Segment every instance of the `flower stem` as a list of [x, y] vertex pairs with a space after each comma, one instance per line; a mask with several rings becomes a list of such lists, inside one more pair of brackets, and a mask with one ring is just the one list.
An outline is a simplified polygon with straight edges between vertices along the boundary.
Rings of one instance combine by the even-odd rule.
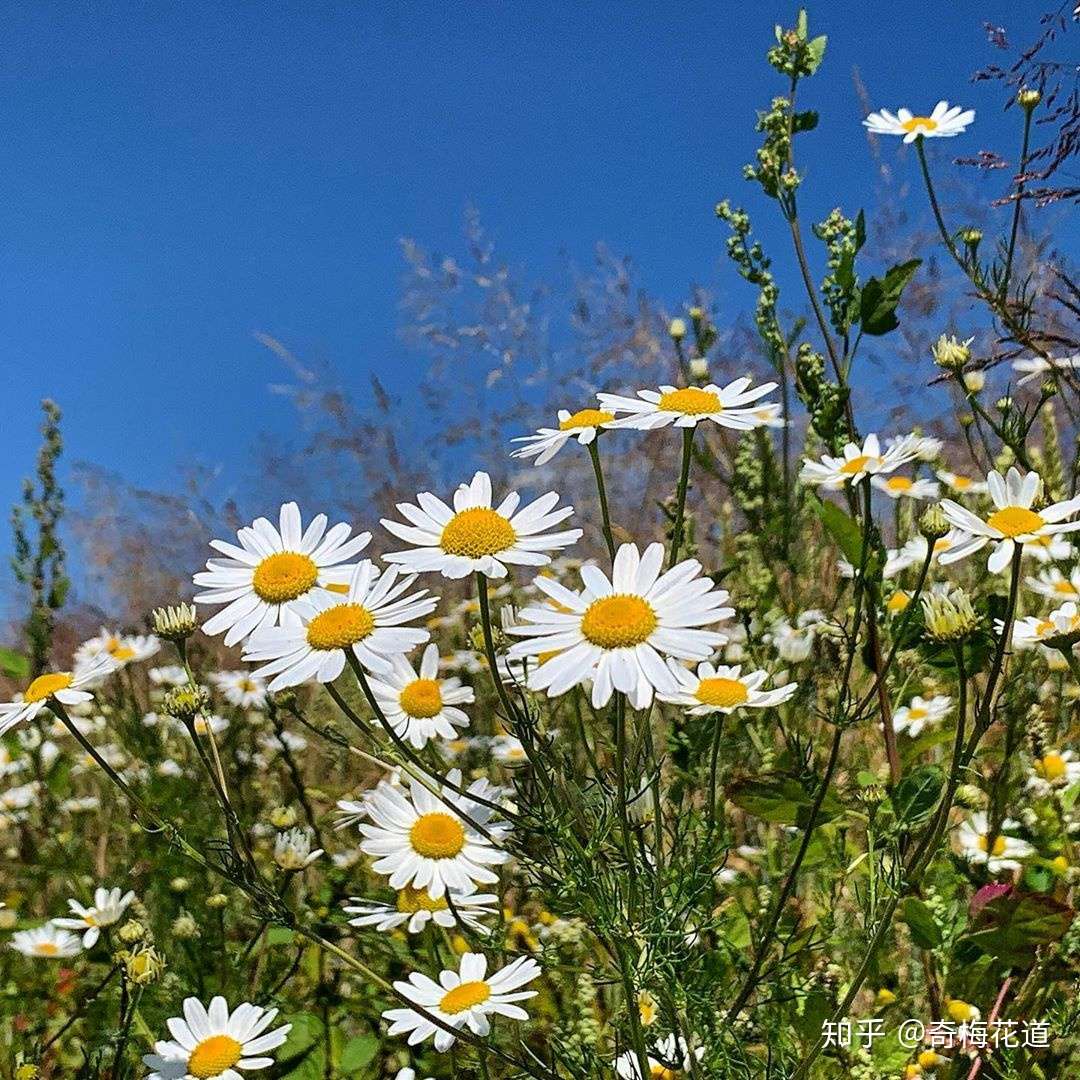
[[614, 562], [615, 552], [615, 546], [609, 513], [609, 509], [605, 485], [598, 448], [598, 434], [589, 445], [589, 450], [595, 476], [603, 524], [603, 532], [610, 559]]
[[682, 544], [684, 527], [685, 506], [692, 455], [692, 445], [697, 425], [684, 429], [681, 468], [676, 497], [676, 508], [672, 534], [672, 544], [669, 562], [669, 568], [676, 564]]

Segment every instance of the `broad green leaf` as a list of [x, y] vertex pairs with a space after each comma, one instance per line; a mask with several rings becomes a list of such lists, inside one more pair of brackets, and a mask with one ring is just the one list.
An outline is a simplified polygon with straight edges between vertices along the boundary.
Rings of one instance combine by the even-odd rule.
[[811, 74], [815, 73], [823, 61], [828, 40], [826, 35], [821, 35], [809, 41], [808, 50], [810, 58], [808, 65]]
[[373, 1060], [378, 1051], [380, 1043], [378, 1037], [371, 1035], [353, 1037], [346, 1044], [341, 1054], [339, 1063], [341, 1070], [345, 1072], [361, 1069]]
[[30, 669], [30, 663], [27, 657], [11, 649], [4, 647], [0, 647], [0, 672], [9, 677], [19, 679], [24, 679], [28, 677]]
[[921, 263], [921, 259], [914, 259], [890, 268], [882, 280], [872, 276], [863, 287], [860, 303], [860, 314], [863, 333], [873, 336], [885, 335], [900, 324], [895, 312], [903, 292]]
[[861, 564], [862, 548], [862, 533], [859, 524], [834, 503], [814, 498], [810, 502], [826, 529], [839, 546], [846, 559], [857, 568]]
[[972, 930], [961, 939], [966, 945], [972, 945], [1007, 966], [1020, 967], [1030, 964], [1038, 947], [1059, 941], [1069, 928], [1076, 913], [1072, 908], [1048, 895], [1015, 892], [996, 898], [985, 905], [977, 917]]
[[931, 949], [940, 946], [943, 940], [941, 932], [929, 907], [922, 901], [915, 897], [908, 897], [903, 902], [902, 915], [909, 928], [913, 940], [918, 947], [925, 949]]
[[925, 765], [917, 768], [901, 779], [891, 797], [892, 805], [898, 821], [907, 828], [911, 828], [927, 818], [937, 804], [945, 782], [944, 771], [937, 765]]
[[[809, 819], [809, 815], [814, 799], [814, 793], [808, 791], [793, 777], [774, 776], [760, 779], [746, 779], [734, 782], [727, 788], [727, 797], [734, 804], [749, 813], [772, 823], [799, 826], [804, 826]], [[817, 824], [821, 825], [835, 817], [842, 808], [830, 791], [825, 798], [817, 818]]]

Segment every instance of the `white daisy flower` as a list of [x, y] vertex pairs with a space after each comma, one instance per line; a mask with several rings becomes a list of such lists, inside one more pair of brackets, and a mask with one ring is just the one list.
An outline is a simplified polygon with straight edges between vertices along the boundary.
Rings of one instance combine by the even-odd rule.
[[[466, 953], [462, 956], [459, 972], [443, 969], [437, 983], [425, 975], [414, 972], [407, 981], [394, 982], [395, 989], [436, 1018], [457, 1028], [467, 1026], [476, 1036], [486, 1036], [490, 1030], [490, 1015], [496, 1014], [519, 1020], [528, 1020], [528, 1013], [515, 1003], [535, 996], [536, 992], [519, 989], [541, 975], [540, 965], [531, 957], [520, 957], [491, 976], [486, 976], [487, 960], [482, 954]], [[436, 1051], [445, 1052], [456, 1042], [455, 1037], [413, 1009], [395, 1008], [383, 1011], [382, 1018], [392, 1022], [387, 1035], [409, 1034], [408, 1045], [415, 1045], [433, 1036]]]
[[1040, 795], [1050, 794], [1053, 790], [1069, 788], [1080, 782], [1080, 761], [1072, 750], [1059, 751], [1053, 750], [1046, 750], [1041, 758], [1035, 759], [1032, 764], [1033, 774], [1029, 777], [1027, 785], [1029, 789]]
[[430, 923], [450, 930], [460, 922], [477, 932], [488, 933], [482, 918], [497, 914], [498, 897], [493, 894], [448, 894], [434, 900], [427, 891], [407, 886], [398, 892], [396, 902], [392, 904], [353, 897], [343, 910], [354, 917], [348, 920], [350, 925], [360, 928], [372, 926], [382, 933], [404, 926], [409, 934], [418, 934]]
[[475, 701], [473, 689], [463, 686], [458, 678], [439, 678], [440, 662], [437, 644], [431, 642], [422, 655], [419, 673], [405, 657], [397, 656], [392, 659], [393, 670], [387, 675], [372, 678], [370, 685], [379, 705], [396, 734], [419, 750], [433, 738], [453, 739], [457, 737], [456, 728], [466, 728], [470, 722], [467, 714], [456, 706]]
[[180, 665], [164, 665], [149, 669], [147, 673], [150, 682], [156, 686], [165, 686], [172, 687], [186, 685], [188, 681], [188, 676], [184, 667]]
[[929, 462], [938, 457], [944, 448], [943, 440], [933, 437], [914, 434], [904, 436], [895, 436], [888, 439], [885, 446], [887, 452], [895, 447], [905, 449], [914, 449], [917, 460]]
[[1023, 548], [1023, 556], [1032, 556], [1037, 561], [1044, 564], [1069, 563], [1074, 561], [1076, 552], [1074, 545], [1066, 537], [1053, 534], [1036, 537], [1024, 543]]
[[726, 635], [701, 628], [732, 617], [735, 609], [723, 606], [730, 595], [701, 574], [702, 566], [696, 559], [684, 560], [662, 575], [664, 546], [655, 542], [640, 555], [635, 544], [622, 544], [615, 557], [611, 581], [597, 566], [586, 565], [579, 570], [585, 589], [577, 594], [549, 578], [536, 577], [534, 584], [556, 604], [526, 608], [520, 615], [524, 624], [511, 628], [510, 633], [530, 639], [516, 644], [509, 651], [510, 659], [557, 653], [531, 671], [528, 684], [533, 691], [545, 690], [552, 698], [591, 681], [593, 706], [604, 706], [616, 690], [627, 694], [634, 708], [645, 708], [657, 690], [674, 694], [679, 687], [662, 657], [701, 661], [726, 642]]
[[[229, 722], [226, 718], [216, 714], [196, 716], [192, 722], [192, 726], [197, 735], [202, 736], [221, 734], [229, 728]], [[178, 731], [188, 732], [187, 726], [181, 721], [176, 721], [175, 725]]]
[[573, 514], [573, 507], [555, 509], [560, 497], [552, 491], [519, 510], [520, 496], [512, 491], [493, 509], [491, 482], [487, 473], [477, 472], [469, 484], [461, 484], [453, 496], [453, 509], [428, 492], [417, 495], [418, 505], [399, 503], [396, 509], [411, 522], [410, 526], [384, 518], [381, 524], [397, 538], [414, 545], [416, 549], [389, 553], [383, 558], [417, 572], [438, 571], [447, 578], [464, 578], [475, 571], [497, 579], [507, 575], [507, 564], [541, 566], [551, 562], [547, 552], [574, 544], [582, 534], [581, 528], [551, 533], [544, 533]]
[[870, 113], [862, 123], [871, 133], [879, 135], [891, 135], [903, 137], [905, 143], [911, 143], [917, 138], [953, 137], [963, 133], [975, 118], [975, 110], [965, 110], [958, 106], [950, 107], [947, 101], [942, 100], [937, 103], [930, 115], [915, 115], [907, 108], [900, 108], [895, 115], [886, 109]]
[[206, 1009], [196, 997], [188, 997], [183, 1003], [183, 1018], [172, 1018], [166, 1023], [173, 1040], [155, 1042], [155, 1053], [143, 1056], [143, 1063], [152, 1070], [146, 1080], [242, 1080], [242, 1071], [262, 1070], [273, 1066], [274, 1058], [265, 1055], [284, 1043], [293, 1025], [287, 1024], [266, 1032], [279, 1013], [276, 1008], [267, 1010], [245, 1002], [237, 1006], [231, 1013], [224, 998], [216, 995]]
[[61, 928], [53, 921], [36, 928], [15, 932], [10, 942], [10, 947], [26, 956], [50, 959], [67, 958], [78, 954], [83, 948], [79, 938], [68, 930]]
[[[928, 541], [922, 534], [911, 537], [900, 550], [897, 559], [904, 562], [904, 568], [914, 566], [921, 567], [926, 558], [928, 546]], [[944, 536], [937, 538], [934, 542], [934, 551], [931, 560], [931, 566], [938, 564], [942, 559], [943, 555], [968, 539], [969, 535], [954, 527]]]
[[829, 490], [837, 490], [849, 483], [856, 484], [866, 475], [877, 475], [890, 473], [900, 466], [918, 457], [920, 446], [919, 436], [910, 435], [894, 440], [887, 450], [882, 452], [877, 434], [869, 434], [861, 445], [848, 442], [839, 458], [825, 454], [819, 462], [806, 458], [799, 477], [802, 482]]
[[12, 702], [0, 704], [0, 735], [4, 734], [16, 725], [35, 718], [53, 697], [63, 706], [72, 706], [91, 701], [93, 696], [86, 688], [98, 686], [102, 679], [117, 669], [116, 661], [107, 654], [101, 654], [74, 673], [70, 672], [54, 672], [39, 676], [31, 682], [25, 691]]
[[[886, 549], [886, 559], [882, 572], [883, 579], [888, 580], [896, 576], [911, 565], [911, 560], [905, 553], [903, 549]], [[837, 560], [837, 567], [842, 576], [849, 579], [854, 579], [857, 569], [850, 561], [842, 557]]]
[[535, 457], [535, 466], [541, 466], [550, 461], [569, 440], [576, 439], [580, 445], [587, 446], [595, 440], [601, 428], [611, 427], [616, 416], [613, 412], [588, 407], [572, 414], [564, 409], [558, 411], [559, 428], [541, 428], [533, 435], [515, 438], [511, 441], [528, 444], [510, 453], [513, 458]]
[[147, 659], [160, 651], [161, 645], [160, 641], [155, 635], [124, 635], [116, 631], [101, 627], [98, 635], [82, 643], [75, 652], [73, 662], [77, 671], [103, 655], [108, 655], [113, 659], [118, 667]]
[[310, 827], [296, 827], [279, 833], [275, 841], [273, 857], [279, 867], [288, 871], [300, 871], [305, 869], [317, 860], [324, 852], [321, 848], [313, 851], [311, 847], [314, 833]]
[[636, 398], [604, 393], [598, 395], [602, 409], [618, 414], [630, 414], [618, 418], [611, 426], [619, 428], [627, 427], [642, 430], [652, 430], [673, 424], [678, 427], [693, 427], [704, 420], [710, 420], [722, 426], [738, 430], [747, 430], [770, 423], [778, 415], [779, 406], [772, 403], [753, 404], [776, 388], [776, 382], [765, 383], [751, 389], [751, 378], [741, 377], [721, 388], [713, 384], [680, 388], [668, 385], [662, 386], [657, 390], [639, 390]]
[[730, 713], [740, 708], [771, 708], [786, 701], [796, 693], [798, 684], [793, 682], [772, 690], [763, 691], [759, 688], [768, 678], [768, 673], [762, 670], [741, 675], [741, 666], [716, 666], [708, 662], [701, 663], [693, 673], [680, 664], [668, 660], [668, 666], [678, 685], [676, 693], [659, 693], [659, 699], [685, 707], [690, 715], [702, 715], [714, 712]]
[[509, 734], [503, 734], [491, 739], [490, 749], [493, 759], [501, 765], [519, 765], [528, 763], [528, 757], [525, 749], [520, 740]]
[[207, 561], [206, 571], [194, 575], [194, 583], [205, 590], [194, 597], [196, 604], [226, 605], [203, 625], [202, 630], [211, 636], [226, 632], [225, 645], [235, 645], [257, 629], [297, 624], [294, 609], [298, 602], [310, 599], [326, 588], [342, 593], [355, 567], [350, 562], [369, 544], [371, 533], [364, 532], [350, 539], [351, 527], [341, 522], [327, 531], [327, 516], [319, 513], [304, 531], [300, 511], [295, 502], [281, 505], [278, 529], [263, 517], [237, 532], [239, 546], [220, 540], [211, 540], [209, 545], [226, 557]]
[[113, 925], [122, 918], [127, 908], [135, 898], [135, 894], [132, 890], [122, 894], [120, 888], [115, 887], [110, 890], [99, 886], [95, 891], [93, 905], [85, 907], [74, 899], [68, 899], [68, 905], [75, 918], [57, 918], [53, 920], [54, 925], [68, 930], [83, 931], [82, 946], [87, 949], [92, 948], [99, 939], [102, 928]]
[[[652, 1053], [647, 1056], [651, 1080], [675, 1080], [683, 1074], [689, 1074], [692, 1062], [691, 1054], [685, 1040], [672, 1034], [665, 1037], [655, 1044]], [[642, 1080], [639, 1063], [635, 1051], [629, 1050], [620, 1055], [616, 1062], [616, 1073], [623, 1080]], [[704, 1056], [704, 1047], [693, 1050], [693, 1058], [699, 1060]]]
[[[501, 841], [510, 830], [506, 825], [489, 826], [492, 810], [444, 787], [441, 799], [414, 778], [408, 790], [381, 783], [365, 804], [370, 823], [360, 822], [358, 828], [365, 839], [360, 844], [362, 852], [376, 857], [371, 869], [389, 877], [389, 887], [399, 890], [409, 885], [417, 889], [426, 889], [433, 899], [440, 899], [447, 891], [466, 894], [475, 892], [477, 883], [493, 884], [499, 877], [487, 867], [506, 863], [510, 854], [495, 847], [489, 837]], [[486, 780], [475, 781], [466, 791], [489, 800], [490, 786]], [[446, 775], [450, 783], [460, 787], [462, 774], [455, 768]], [[483, 828], [488, 835], [483, 835], [476, 826]]]
[[926, 478], [914, 479], [905, 476], [895, 475], [886, 477], [874, 475], [871, 479], [871, 484], [894, 500], [904, 497], [915, 499], [929, 499], [938, 497], [939, 488], [938, 484]]
[[[1075, 601], [1068, 601], [1045, 617], [1031, 616], [1022, 618], [1016, 621], [1013, 628], [1013, 644], [1018, 649], [1027, 649], [1039, 644], [1053, 643], [1055, 639], [1068, 640], [1080, 631], [1080, 611]], [[1000, 632], [1004, 625], [998, 620], [995, 627]]]
[[1017, 385], [1024, 385], [1040, 377], [1053, 370], [1074, 370], [1080, 367], [1080, 353], [1069, 356], [1050, 359], [1042, 357], [1020, 358], [1013, 361], [1012, 366], [1014, 371], [1023, 373], [1022, 377], [1017, 380]]
[[366, 559], [355, 567], [345, 596], [324, 591], [314, 592], [292, 606], [298, 623], [258, 630], [248, 639], [243, 657], [246, 661], [263, 663], [253, 674], [260, 677], [274, 676], [267, 687], [272, 692], [313, 679], [321, 683], [332, 682], [345, 669], [347, 649], [370, 671], [389, 675], [393, 670], [391, 659], [428, 640], [428, 630], [402, 625], [431, 614], [439, 601], [425, 590], [405, 595], [415, 580], [415, 575], [402, 575], [394, 565], [380, 574], [371, 561]]
[[996, 470], [987, 476], [988, 489], [996, 509], [984, 520], [952, 500], [943, 500], [941, 506], [947, 521], [969, 536], [939, 558], [942, 563], [951, 563], [977, 551], [989, 542], [995, 545], [987, 564], [989, 571], [996, 574], [1008, 567], [1016, 543], [1025, 544], [1030, 541], [1080, 529], [1080, 521], [1065, 521], [1080, 510], [1080, 497], [1053, 504], [1037, 512], [1030, 509], [1041, 488], [1040, 476], [1035, 471], [1023, 476], [1012, 466], [1004, 479]]
[[893, 719], [894, 728], [898, 732], [906, 732], [912, 737], [916, 737], [924, 728], [941, 722], [951, 710], [953, 705], [952, 697], [941, 695], [933, 696], [926, 699], [916, 694], [908, 704], [896, 710]]
[[1021, 860], [1034, 854], [1035, 849], [1025, 841], [1005, 834], [1007, 830], [1018, 829], [1018, 823], [1010, 818], [1002, 821], [1001, 830], [994, 840], [993, 851], [988, 854], [989, 840], [989, 823], [985, 812], [972, 813], [971, 820], [960, 823], [956, 834], [963, 856], [971, 863], [986, 864], [991, 874], [1006, 870], [1017, 870], [1021, 868]]
[[13, 812], [24, 810], [35, 803], [42, 785], [40, 781], [32, 781], [0, 792], [0, 811]]
[[1025, 582], [1027, 587], [1038, 594], [1051, 599], [1080, 599], [1080, 567], [1073, 567], [1068, 578], [1055, 565], [1039, 572], [1035, 577], [1026, 577]]
[[246, 671], [224, 671], [210, 674], [209, 679], [230, 704], [243, 709], [257, 709], [266, 704], [267, 690], [264, 680]]
[[977, 480], [964, 475], [945, 470], [937, 470], [936, 474], [939, 479], [956, 494], [965, 495], [984, 493], [988, 490], [986, 482], [981, 480]]

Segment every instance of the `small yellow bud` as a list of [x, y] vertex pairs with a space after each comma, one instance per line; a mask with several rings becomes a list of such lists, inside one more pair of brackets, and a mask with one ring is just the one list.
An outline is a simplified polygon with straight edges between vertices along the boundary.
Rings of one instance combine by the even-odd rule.
[[656, 1021], [658, 1014], [657, 1006], [654, 997], [646, 990], [642, 990], [638, 993], [637, 1001], [641, 1023], [647, 1027], [652, 1025]]
[[965, 389], [972, 394], [977, 394], [981, 392], [985, 386], [986, 378], [985, 373], [980, 370], [974, 370], [964, 373], [963, 378]]
[[288, 829], [295, 825], [298, 819], [295, 809], [291, 807], [279, 806], [273, 809], [269, 815], [269, 821], [276, 829]]
[[1042, 99], [1041, 91], [1035, 88], [1022, 87], [1017, 95], [1017, 103], [1024, 109], [1030, 111], [1036, 108], [1040, 103]]
[[125, 974], [128, 980], [137, 985], [146, 985], [155, 980], [161, 975], [165, 967], [164, 961], [152, 946], [128, 955], [125, 961]]
[[939, 367], [951, 370], [961, 370], [970, 358], [970, 345], [974, 338], [961, 341], [954, 336], [942, 334], [934, 344], [931, 349], [934, 361]]
[[673, 318], [669, 325], [669, 334], [671, 338], [677, 341], [682, 339], [686, 336], [687, 330], [686, 322], [681, 318]]
[[879, 1007], [886, 1007], [895, 1003], [897, 999], [896, 994], [891, 990], [885, 987], [881, 987], [877, 992], [876, 997], [876, 1002]]

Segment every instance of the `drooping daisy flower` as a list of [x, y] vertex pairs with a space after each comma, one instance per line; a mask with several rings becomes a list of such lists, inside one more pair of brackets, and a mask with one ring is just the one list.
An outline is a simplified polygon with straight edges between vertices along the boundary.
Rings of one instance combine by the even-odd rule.
[[477, 472], [470, 483], [460, 485], [454, 495], [452, 509], [429, 492], [417, 495], [419, 506], [401, 502], [396, 509], [413, 524], [407, 525], [383, 518], [382, 525], [398, 538], [415, 545], [415, 549], [386, 554], [387, 562], [399, 563], [416, 572], [438, 571], [447, 578], [464, 578], [475, 571], [497, 579], [507, 575], [507, 564], [541, 566], [551, 562], [547, 552], [573, 545], [582, 535], [581, 529], [544, 533], [573, 514], [573, 507], [555, 509], [560, 496], [552, 491], [519, 510], [520, 495], [511, 492], [493, 509], [491, 482], [487, 473]]
[[1059, 751], [1053, 750], [1045, 750], [1042, 757], [1033, 760], [1033, 774], [1029, 777], [1027, 787], [1040, 795], [1047, 795], [1055, 789], [1063, 789], [1071, 787], [1080, 781], [1080, 761], [1072, 750]]
[[150, 682], [156, 686], [166, 686], [171, 687], [185, 685], [188, 681], [188, 676], [184, 667], [180, 665], [164, 665], [149, 669], [147, 673]]
[[985, 481], [975, 479], [945, 470], [937, 470], [936, 476], [954, 492], [961, 495], [969, 495], [987, 492], [987, 485]]
[[0, 704], [0, 735], [4, 734], [16, 725], [34, 718], [54, 698], [63, 706], [73, 706], [93, 700], [88, 688], [95, 687], [108, 675], [116, 669], [116, 662], [107, 654], [102, 654], [75, 672], [55, 672], [39, 676], [31, 682], [25, 691], [12, 702]]
[[825, 454], [819, 462], [806, 458], [799, 479], [804, 483], [821, 487], [827, 490], [837, 490], [849, 483], [858, 483], [865, 475], [877, 475], [890, 473], [900, 466], [916, 458], [919, 453], [919, 438], [915, 436], [906, 436], [894, 441], [887, 450], [882, 452], [877, 434], [869, 434], [861, 446], [856, 443], [847, 443], [840, 458]]
[[680, 664], [668, 660], [668, 666], [678, 685], [676, 693], [662, 693], [658, 695], [662, 700], [683, 706], [692, 715], [703, 715], [713, 712], [730, 713], [740, 708], [770, 708], [785, 702], [796, 692], [798, 683], [791, 683], [769, 691], [759, 689], [768, 677], [768, 673], [760, 670], [741, 675], [741, 666], [716, 666], [707, 662], [698, 665], [696, 673], [692, 673]]
[[710, 420], [722, 426], [738, 430], [747, 430], [770, 423], [777, 415], [780, 407], [772, 403], [753, 404], [776, 388], [776, 382], [768, 382], [752, 388], [750, 377], [741, 377], [721, 388], [713, 384], [680, 388], [662, 385], [658, 390], [640, 390], [636, 398], [604, 393], [598, 395], [602, 409], [618, 414], [630, 414], [618, 418], [612, 426], [620, 428], [627, 427], [642, 430], [652, 430], [673, 424], [678, 427], [693, 427], [704, 420]]
[[365, 668], [385, 675], [393, 671], [391, 659], [428, 640], [428, 630], [402, 625], [431, 614], [437, 604], [437, 598], [427, 596], [427, 589], [405, 595], [415, 580], [415, 575], [401, 575], [395, 565], [380, 574], [370, 560], [364, 560], [354, 570], [345, 597], [322, 590], [294, 603], [298, 624], [267, 628], [252, 633], [245, 647], [244, 660], [263, 663], [253, 674], [262, 677], [274, 676], [267, 688], [272, 692], [313, 679], [324, 684], [337, 678], [345, 667], [347, 649], [351, 651]]
[[952, 563], [980, 549], [988, 543], [995, 544], [987, 565], [992, 573], [1000, 572], [1008, 566], [1016, 544], [1080, 529], [1080, 521], [1065, 521], [1080, 511], [1080, 497], [1053, 504], [1037, 512], [1031, 509], [1041, 486], [1040, 476], [1033, 471], [1023, 476], [1012, 466], [1004, 479], [996, 470], [987, 476], [988, 488], [996, 509], [984, 520], [952, 500], [942, 500], [942, 511], [949, 522], [968, 536], [940, 557], [942, 564]]
[[172, 1018], [166, 1023], [173, 1040], [155, 1042], [155, 1053], [143, 1056], [143, 1063], [152, 1070], [146, 1080], [241, 1080], [245, 1072], [270, 1068], [275, 1060], [266, 1054], [284, 1043], [293, 1025], [286, 1024], [267, 1032], [279, 1012], [276, 1008], [267, 1010], [245, 1002], [237, 1006], [231, 1013], [224, 998], [216, 995], [206, 1009], [196, 997], [188, 997], [183, 1003], [183, 1018]]
[[224, 671], [210, 674], [210, 680], [229, 703], [243, 709], [261, 708], [266, 702], [267, 690], [264, 680], [246, 671]]
[[[1068, 601], [1057, 609], [1044, 617], [1032, 616], [1022, 618], [1016, 621], [1013, 628], [1013, 645], [1019, 649], [1028, 649], [1040, 643], [1054, 647], [1058, 644], [1068, 645], [1080, 635], [1080, 609], [1075, 601]], [[999, 620], [995, 628], [1000, 632], [1002, 625]]]
[[1069, 577], [1065, 577], [1061, 570], [1054, 566], [1040, 571], [1038, 575], [1026, 577], [1025, 582], [1027, 587], [1038, 594], [1055, 600], [1070, 599], [1080, 599], [1080, 567], [1076, 567], [1071, 570]]
[[1002, 822], [1001, 830], [994, 840], [992, 852], [988, 852], [989, 844], [989, 824], [987, 816], [983, 811], [972, 814], [970, 821], [961, 822], [956, 834], [963, 855], [971, 863], [986, 864], [990, 873], [1021, 869], [1021, 860], [1033, 854], [1035, 849], [1025, 841], [1005, 834], [1007, 830], [1014, 830], [1019, 827], [1017, 822], [1008, 818]]
[[685, 560], [661, 575], [665, 547], [655, 542], [641, 556], [635, 544], [622, 544], [615, 557], [611, 581], [597, 566], [582, 566], [580, 573], [585, 589], [577, 594], [549, 578], [537, 577], [534, 584], [556, 604], [526, 608], [521, 614], [522, 624], [511, 628], [510, 633], [527, 639], [510, 648], [511, 659], [555, 653], [530, 672], [528, 688], [557, 696], [591, 680], [593, 706], [604, 706], [616, 690], [627, 694], [634, 708], [646, 708], [657, 690], [674, 694], [679, 688], [663, 657], [702, 661], [727, 640], [724, 634], [702, 628], [732, 617], [735, 609], [724, 606], [730, 595], [701, 574], [702, 566], [696, 559]]
[[440, 678], [438, 646], [431, 642], [422, 655], [419, 673], [405, 657], [397, 656], [392, 659], [393, 668], [390, 674], [371, 679], [371, 688], [388, 721], [398, 735], [419, 750], [432, 738], [453, 739], [457, 737], [456, 728], [466, 728], [470, 722], [467, 714], [456, 706], [475, 701], [473, 689], [463, 686], [458, 678]]
[[825, 618], [823, 612], [814, 609], [800, 614], [794, 624], [783, 618], [775, 620], [764, 635], [764, 640], [775, 647], [780, 658], [788, 663], [797, 663], [806, 660], [810, 655], [814, 641]]
[[36, 928], [15, 932], [12, 936], [10, 947], [26, 956], [50, 959], [68, 958], [77, 954], [84, 948], [79, 938], [68, 930], [61, 928], [53, 921]]
[[[467, 894], [475, 891], [477, 883], [493, 884], [499, 877], [487, 867], [507, 862], [510, 856], [477, 830], [477, 824], [498, 840], [508, 832], [506, 825], [487, 827], [493, 810], [444, 788], [442, 800], [414, 779], [408, 793], [389, 784], [381, 784], [365, 803], [371, 823], [361, 822], [358, 827], [364, 838], [360, 846], [365, 853], [377, 857], [371, 868], [377, 873], [388, 875], [390, 887], [400, 890], [407, 886], [428, 891], [433, 899], [439, 899], [448, 891]], [[479, 779], [467, 791], [487, 798], [488, 782]], [[455, 769], [446, 774], [449, 781], [459, 787], [462, 773]]]
[[519, 458], [535, 457], [535, 465], [540, 466], [549, 462], [570, 439], [576, 439], [580, 445], [587, 446], [595, 440], [601, 428], [610, 427], [615, 419], [614, 412], [591, 408], [586, 408], [572, 414], [567, 410], [558, 410], [559, 428], [541, 428], [533, 435], [515, 438], [511, 441], [527, 444], [512, 452], [510, 457]]
[[313, 830], [309, 827], [294, 827], [278, 834], [274, 847], [274, 859], [278, 866], [287, 871], [297, 872], [307, 868], [324, 853], [323, 849], [312, 850]]
[[398, 892], [396, 902], [392, 904], [353, 897], [344, 908], [345, 913], [356, 916], [348, 920], [350, 925], [360, 928], [374, 926], [379, 932], [388, 932], [404, 925], [408, 933], [417, 934], [431, 922], [448, 929], [457, 925], [458, 919], [472, 930], [483, 933], [489, 932], [481, 919], [497, 913], [498, 896], [491, 894], [472, 893], [468, 894], [452, 893], [434, 900], [426, 890], [407, 886]]
[[908, 704], [896, 710], [893, 719], [894, 728], [898, 732], [906, 731], [912, 737], [916, 737], [924, 728], [938, 723], [946, 717], [952, 708], [952, 697], [939, 695], [925, 699], [917, 694]]
[[75, 918], [58, 918], [53, 920], [54, 925], [67, 929], [83, 932], [82, 944], [85, 949], [92, 948], [99, 939], [102, 928], [110, 926], [118, 922], [135, 898], [135, 894], [132, 890], [122, 894], [120, 888], [107, 889], [99, 886], [95, 891], [93, 905], [85, 907], [74, 899], [68, 899], [68, 905]]
[[102, 627], [98, 635], [82, 643], [74, 653], [74, 665], [77, 671], [105, 653], [114, 660], [117, 666], [144, 660], [156, 654], [161, 648], [161, 641], [155, 635], [127, 635]]
[[194, 574], [194, 583], [206, 590], [195, 595], [196, 604], [227, 605], [204, 623], [203, 631], [211, 636], [226, 632], [225, 645], [235, 645], [257, 629], [296, 624], [293, 607], [302, 600], [309, 600], [328, 586], [345, 587], [354, 569], [351, 561], [368, 545], [371, 533], [364, 532], [350, 539], [351, 527], [341, 522], [327, 531], [327, 516], [319, 513], [304, 531], [298, 504], [291, 502], [281, 506], [278, 529], [263, 517], [237, 532], [239, 546], [220, 540], [210, 540], [210, 546], [227, 557], [207, 561], [206, 571]]
[[1080, 353], [1069, 356], [1050, 359], [1042, 357], [1020, 358], [1013, 361], [1012, 366], [1014, 371], [1024, 373], [1021, 378], [1017, 380], [1017, 385], [1024, 385], [1040, 377], [1053, 370], [1074, 370], [1080, 367]]
[[886, 477], [882, 476], [872, 476], [871, 484], [894, 500], [904, 497], [915, 499], [928, 499], [937, 497], [939, 490], [938, 484], [926, 478], [914, 479], [904, 476], [895, 475]]
[[[684, 1074], [688, 1075], [691, 1068], [691, 1053], [685, 1040], [672, 1034], [657, 1042], [648, 1057], [648, 1062], [651, 1080], [676, 1080]], [[623, 1053], [616, 1061], [616, 1071], [621, 1080], [642, 1080], [639, 1063], [635, 1052], [631, 1050]], [[704, 1054], [704, 1047], [693, 1050], [693, 1058], [700, 1060]]]
[[871, 133], [879, 135], [891, 135], [903, 137], [905, 143], [910, 143], [920, 137], [932, 138], [957, 136], [965, 131], [975, 118], [975, 110], [965, 110], [958, 106], [950, 107], [947, 101], [942, 100], [937, 103], [930, 115], [915, 115], [907, 108], [900, 108], [895, 115], [886, 109], [869, 114], [863, 123]]
[[[528, 1013], [515, 1003], [535, 996], [537, 992], [520, 989], [543, 974], [539, 965], [532, 957], [520, 957], [491, 976], [486, 976], [487, 961], [483, 954], [465, 953], [462, 957], [459, 971], [442, 970], [438, 983], [423, 974], [413, 972], [407, 981], [394, 982], [395, 989], [436, 1018], [457, 1028], [466, 1026], [477, 1036], [486, 1036], [490, 1030], [490, 1015], [495, 1014], [518, 1020], [528, 1020]], [[382, 1018], [392, 1022], [387, 1035], [409, 1034], [408, 1043], [413, 1046], [434, 1035], [435, 1050], [445, 1052], [456, 1042], [455, 1037], [413, 1009], [395, 1008], [383, 1011]]]

